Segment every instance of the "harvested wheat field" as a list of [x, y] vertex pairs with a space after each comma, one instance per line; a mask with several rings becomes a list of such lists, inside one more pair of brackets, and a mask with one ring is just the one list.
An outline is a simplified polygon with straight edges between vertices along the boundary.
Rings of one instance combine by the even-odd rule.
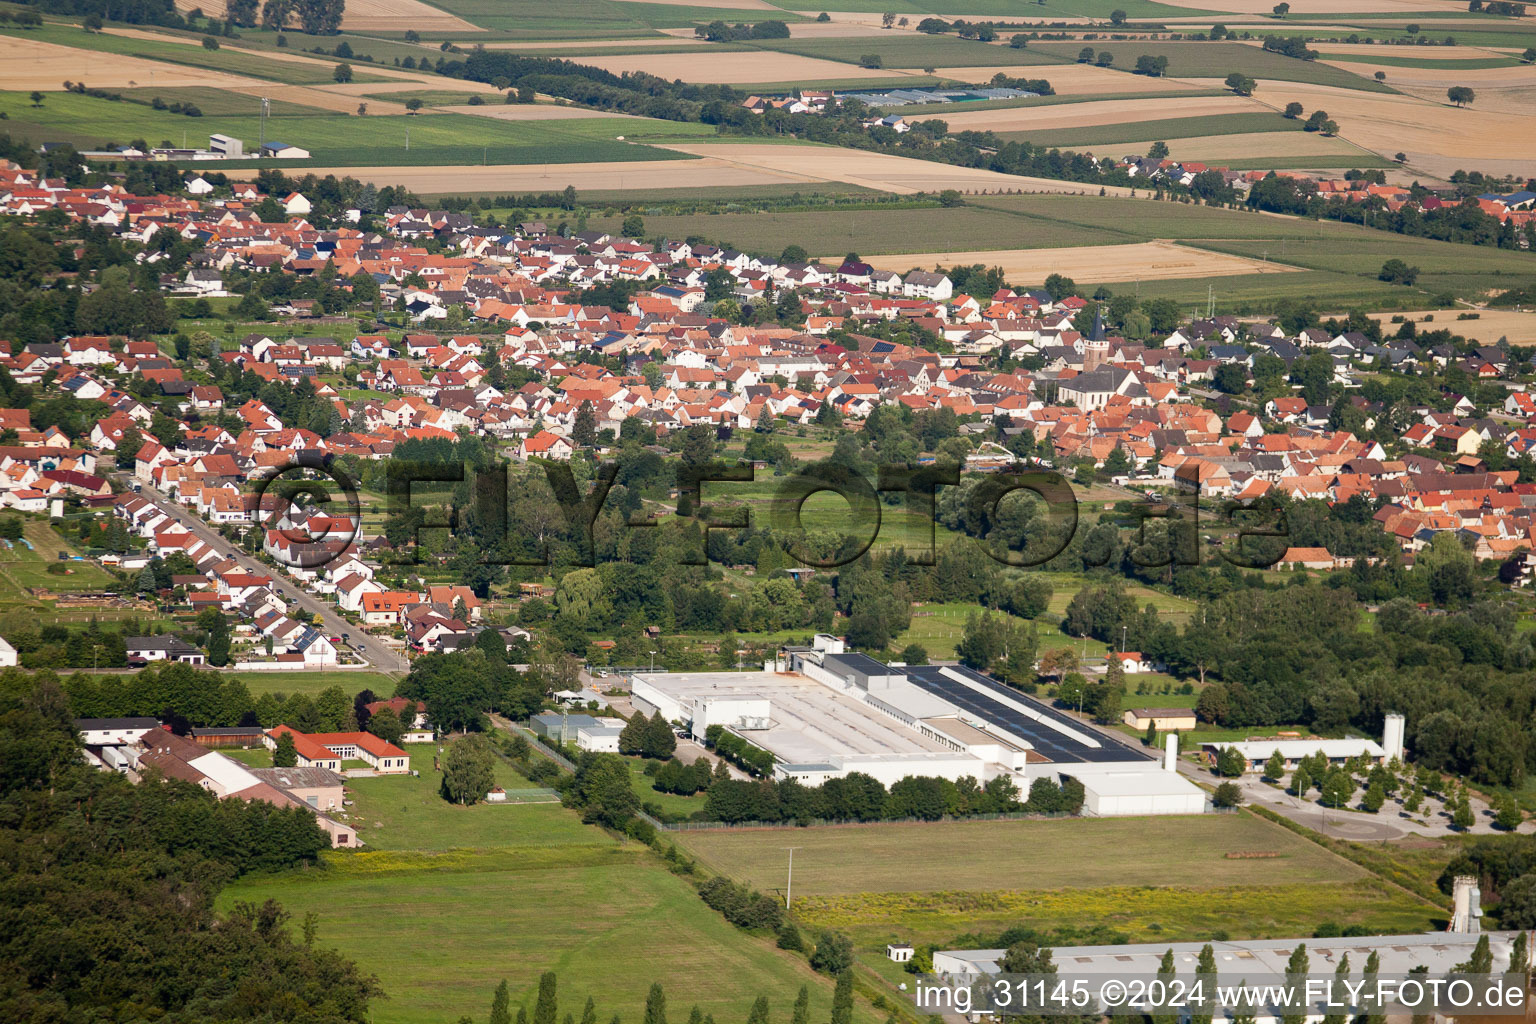
[[354, 114], [360, 103], [366, 103], [369, 113], [375, 115], [402, 115], [410, 113], [402, 103], [386, 101], [338, 92], [328, 86], [311, 86], [285, 85], [247, 80], [246, 83], [229, 87], [229, 91], [257, 98], [263, 97], [346, 114]]
[[[1385, 313], [1369, 315], [1382, 324], [1384, 332], [1390, 335], [1396, 331], [1396, 326], [1390, 323], [1392, 316], [1398, 315], [1420, 322], [1423, 330], [1442, 328], [1489, 345], [1497, 343], [1502, 337], [1515, 345], [1528, 345], [1536, 341], [1536, 313], [1502, 309], [1494, 310], [1485, 309], [1473, 310], [1462, 308], [1408, 312], [1399, 314]], [[1458, 315], [1477, 313], [1477, 320], [1457, 320]], [[1434, 316], [1431, 323], [1421, 323], [1426, 316]]]
[[952, 132], [969, 130], [1007, 132], [1053, 130], [1154, 121], [1178, 117], [1265, 112], [1269, 109], [1251, 97], [1216, 96], [1105, 100], [1066, 104], [924, 114], [912, 119], [935, 118], [945, 120]]
[[1009, 281], [1025, 282], [1038, 281], [1055, 272], [1085, 283], [1139, 280], [1143, 281], [1291, 272], [1297, 267], [1188, 248], [1172, 242], [1159, 241], [1136, 244], [1045, 249], [1027, 249], [869, 256], [866, 261], [878, 268], [902, 272], [915, 266], [980, 264], [1000, 267]]
[[[1167, 140], [1171, 158], [1197, 160], [1208, 162], [1271, 158], [1308, 158], [1307, 162], [1314, 165], [1316, 157], [1339, 157], [1339, 168], [1352, 166], [1351, 161], [1358, 162], [1363, 154], [1360, 148], [1341, 138], [1333, 138], [1314, 133], [1282, 131], [1273, 132], [1221, 135]], [[1145, 144], [1126, 144], [1126, 149], [1133, 152], [1145, 149]], [[1099, 149], [1117, 150], [1115, 146], [1106, 146]]]
[[598, 67], [613, 73], [644, 72], [669, 80], [680, 79], [694, 83], [725, 84], [852, 79], [869, 79], [873, 73], [883, 77], [900, 77], [913, 72], [895, 71], [875, 72], [850, 64], [773, 51], [723, 51], [719, 53], [673, 53], [583, 56], [581, 63]]
[[1423, 173], [1446, 178], [1458, 168], [1525, 175], [1536, 162], [1536, 132], [1531, 131], [1529, 116], [1506, 112], [1454, 107], [1442, 100], [1438, 102], [1408, 96], [1371, 93], [1289, 81], [1264, 101], [1276, 109], [1295, 99], [1309, 111], [1322, 108], [1340, 124], [1342, 138], [1388, 157], [1400, 151], [1406, 153], [1410, 167]]
[[[777, 10], [773, 5], [762, 0], [710, 0], [708, 7], [712, 9]], [[694, 0], [635, 0], [635, 2], [647, 2], [681, 6], [699, 6]], [[618, 0], [619, 3], [627, 0]]]
[[[1348, 55], [1372, 56], [1440, 61], [1461, 60], [1482, 60], [1491, 57], [1489, 49], [1470, 46], [1426, 46], [1412, 45], [1317, 42], [1311, 45], [1327, 58], [1347, 59]], [[1400, 71], [1415, 69], [1380, 66], [1375, 70], [1385, 70], [1390, 77]]]
[[1526, 114], [1536, 107], [1536, 64], [1511, 67], [1457, 70], [1453, 67], [1432, 69], [1400, 67], [1383, 68], [1373, 65], [1343, 61], [1327, 60], [1333, 66], [1368, 77], [1378, 70], [1384, 70], [1388, 73], [1387, 83], [1394, 89], [1433, 104], [1442, 105], [1446, 102], [1446, 91], [1450, 86], [1463, 85], [1474, 87], [1477, 96], [1471, 110]]
[[[824, 146], [747, 143], [692, 143], [664, 147], [722, 161], [738, 167], [805, 180], [833, 180], [900, 194], [956, 189], [967, 193], [1015, 191], [1099, 195], [1100, 188], [1058, 180], [1009, 175], [898, 156]], [[1130, 195], [1131, 189], [1110, 186], [1105, 193], [1120, 196]]]
[[1153, 93], [1188, 89], [1187, 85], [1172, 79], [1139, 77], [1131, 80], [1125, 73], [1091, 65], [1070, 64], [1057, 66], [1005, 66], [937, 68], [935, 75], [969, 83], [985, 83], [998, 73], [1011, 77], [1041, 77], [1049, 81], [1058, 95], [1078, 95], [1123, 94], [1128, 92]]
[[32, 40], [24, 36], [7, 36], [0, 50], [0, 91], [61, 90], [64, 79], [88, 76], [92, 87], [123, 88], [139, 86], [190, 87], [229, 88], [254, 81], [249, 78], [191, 67]]
[[[348, 0], [343, 14], [342, 31], [401, 32], [413, 29], [420, 32], [474, 32], [479, 30], [477, 26], [419, 0]], [[182, 12], [200, 7], [205, 15], [222, 18], [225, 12], [225, 0], [178, 0], [177, 6]]]

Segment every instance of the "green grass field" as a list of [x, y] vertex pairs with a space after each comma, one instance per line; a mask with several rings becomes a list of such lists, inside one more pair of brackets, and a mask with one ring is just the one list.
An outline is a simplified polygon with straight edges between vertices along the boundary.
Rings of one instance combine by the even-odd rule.
[[[639, 844], [602, 844], [540, 848], [514, 847], [439, 855], [385, 852], [327, 856], [325, 870], [239, 881], [222, 892], [221, 905], [276, 897], [298, 919], [311, 910], [319, 915], [318, 941], [333, 945], [379, 977], [388, 997], [372, 1005], [375, 1024], [440, 1024], [467, 1015], [483, 1021], [495, 985], [506, 978], [516, 1002], [531, 1010], [540, 972], [558, 972], [560, 1013], [579, 1013], [590, 994], [601, 1020], [639, 1021], [650, 983], [662, 983], [674, 1018], [682, 1021], [694, 1003], [721, 1022], [744, 1020], [757, 994], [769, 997], [773, 1021], [785, 1021], [799, 986], [810, 986], [812, 1020], [825, 1020], [830, 1011], [831, 985], [797, 958], [735, 929]], [[869, 1024], [879, 1019], [865, 1002], [857, 1002], [856, 1024]]]
[[[601, 831], [582, 824], [577, 814], [556, 804], [482, 804], [466, 807], [449, 804], [440, 794], [441, 774], [433, 767], [436, 744], [414, 744], [404, 747], [411, 756], [411, 768], [420, 774], [349, 779], [348, 787], [353, 804], [342, 817], [355, 827], [368, 849], [430, 851], [511, 846], [526, 847], [581, 845], [609, 842]], [[495, 784], [510, 792], [538, 788], [498, 757], [495, 767]]]
[[1287, 131], [1300, 131], [1302, 126], [1300, 120], [1287, 118], [1277, 113], [1247, 113], [1159, 119], [1063, 130], [1000, 133], [1004, 138], [1028, 141], [1038, 146], [1067, 148], [1248, 133]]
[[[1380, 84], [1330, 66], [1286, 57], [1242, 43], [1144, 40], [1111, 41], [1093, 43], [1096, 49], [1110, 49], [1115, 54], [1117, 67], [1132, 68], [1140, 55], [1165, 56], [1169, 59], [1168, 77], [1177, 78], [1223, 78], [1232, 71], [1239, 71], [1261, 81], [1296, 81], [1372, 91], [1391, 91]], [[1084, 44], [1075, 41], [1031, 42], [1029, 51], [1074, 61]], [[1283, 85], [1275, 85], [1272, 90], [1261, 86], [1267, 92], [1283, 90]]]
[[[265, 136], [311, 150], [312, 161], [288, 161], [295, 167], [307, 162], [328, 165], [581, 162], [647, 159], [691, 159], [685, 154], [614, 140], [619, 134], [634, 139], [662, 130], [669, 138], [713, 136], [712, 126], [667, 122], [650, 122], [603, 118], [524, 122], [501, 121], [464, 114], [401, 115], [360, 117], [318, 111], [314, 114], [269, 117]], [[162, 140], [203, 142], [210, 132], [223, 132], [255, 142], [261, 131], [259, 108], [251, 114], [193, 118], [137, 104], [117, 102], [71, 93], [48, 93], [41, 106], [33, 106], [27, 93], [2, 93], [0, 107], [12, 136], [93, 146], [142, 138], [154, 146]]]
[[254, 697], [270, 692], [316, 694], [332, 686], [340, 685], [350, 696], [365, 688], [372, 690], [381, 697], [389, 697], [394, 693], [395, 681], [392, 677], [376, 672], [363, 670], [236, 672]]
[[1197, 16], [1212, 12], [1158, 3], [1152, 0], [1051, 0], [1047, 7], [1021, 3], [1017, 0], [889, 0], [829, 0], [813, 9], [834, 12], [854, 12], [938, 15], [950, 18], [961, 16], [974, 20], [979, 17], [1042, 21], [1063, 17], [1087, 18], [1108, 20], [1113, 10], [1124, 10], [1131, 19], [1150, 20]]
[[[1404, 67], [1431, 70], [1478, 70], [1520, 66], [1524, 62], [1512, 57], [1491, 56], [1487, 58], [1441, 59], [1375, 55], [1366, 53], [1330, 54], [1325, 52], [1323, 59], [1328, 59], [1393, 67]], [[1388, 75], [1389, 84], [1392, 78]]]

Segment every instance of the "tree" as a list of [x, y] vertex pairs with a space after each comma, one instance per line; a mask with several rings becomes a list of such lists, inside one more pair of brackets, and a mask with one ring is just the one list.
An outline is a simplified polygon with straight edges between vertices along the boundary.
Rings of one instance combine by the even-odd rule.
[[[808, 986], [802, 985], [796, 997], [793, 1007], [791, 1024], [809, 1024], [809, 999]], [[786, 922], [788, 927], [793, 928], [793, 923]]]
[[33, 90], [30, 94], [30, 100], [33, 107], [41, 107], [44, 100], [44, 94], [40, 91]]
[[1219, 808], [1228, 808], [1240, 806], [1243, 800], [1242, 792], [1239, 786], [1231, 782], [1224, 782], [1218, 785], [1213, 795], [1213, 805]]
[[1272, 12], [1275, 17], [1283, 19], [1287, 16], [1291, 8], [1289, 3], [1285, 2], [1281, 2], [1272, 8]]
[[1385, 71], [1379, 71], [1374, 72], [1374, 78], [1379, 83], [1385, 82], [1387, 75]]
[[1361, 803], [1361, 808], [1370, 813], [1376, 813], [1380, 811], [1386, 800], [1385, 791], [1379, 782], [1373, 782], [1368, 786]]
[[210, 51], [217, 51], [220, 47], [220, 43], [218, 39], [212, 36], [203, 36], [201, 42], [203, 48]]
[[1523, 820], [1523, 815], [1518, 801], [1512, 793], [1505, 793], [1499, 797], [1496, 806], [1496, 823], [1499, 828], [1508, 831], [1513, 831], [1517, 829]]
[[1452, 823], [1456, 828], [1464, 831], [1471, 828], [1476, 821], [1468, 798], [1463, 794], [1455, 809], [1452, 819]]
[[1232, 72], [1226, 77], [1225, 85], [1239, 95], [1244, 96], [1251, 96], [1257, 87], [1256, 81], [1252, 78], [1239, 72]]
[[806, 263], [809, 257], [806, 250], [801, 246], [797, 244], [790, 244], [781, 251], [779, 263]]
[[532, 1024], [555, 1024], [558, 1012], [557, 991], [557, 978], [554, 971], [546, 971], [541, 976], [532, 1020]]
[[1303, 104], [1293, 101], [1286, 104], [1283, 112], [1283, 116], [1289, 119], [1298, 119], [1304, 110]]
[[[1288, 960], [1285, 972], [1287, 982], [1294, 991], [1300, 991], [1305, 983], [1310, 966], [1310, 960], [1305, 944], [1299, 944], [1292, 952]], [[1282, 1013], [1280, 1017], [1282, 1024], [1305, 1024], [1307, 1017], [1305, 1010], [1299, 1013]]]
[[583, 401], [574, 419], [571, 431], [571, 438], [577, 446], [585, 448], [593, 447], [596, 443], [597, 437], [595, 414], [590, 401]]
[[890, 12], [882, 13], [881, 22], [882, 28], [889, 29], [894, 26], [896, 19], [896, 15]]
[[337, 65], [333, 73], [334, 80], [338, 83], [349, 83], [353, 81], [353, 70], [350, 64], [342, 63]]
[[838, 973], [836, 982], [830, 1019], [831, 1024], [853, 1024], [853, 979], [851, 965]]
[[1285, 760], [1278, 747], [1267, 760], [1264, 768], [1263, 777], [1266, 781], [1277, 782], [1283, 778], [1285, 771]]
[[645, 230], [644, 220], [641, 215], [632, 213], [626, 216], [621, 225], [620, 233], [629, 238], [640, 238], [644, 236]]
[[1447, 90], [1447, 98], [1458, 107], [1463, 107], [1475, 101], [1475, 92], [1472, 88], [1464, 86], [1454, 86]]
[[653, 983], [648, 992], [644, 1011], [643, 1024], [667, 1024], [666, 1011], [666, 1001], [662, 986], [658, 983]]
[[816, 946], [809, 959], [811, 967], [821, 973], [839, 976], [851, 970], [853, 962], [853, 950], [851, 941], [847, 936], [837, 932], [826, 930], [821, 933], [817, 940]]
[[442, 789], [444, 797], [453, 803], [468, 805], [479, 803], [494, 785], [494, 756], [485, 737], [479, 734], [467, 734], [455, 738], [449, 743], [443, 757], [443, 770]]
[[1393, 258], [1386, 261], [1382, 266], [1377, 279], [1390, 283], [1408, 286], [1414, 285], [1419, 272], [1419, 267], [1408, 265], [1404, 260]]
[[369, 717], [366, 731], [390, 743], [399, 743], [404, 731], [400, 717], [392, 709], [385, 707]]
[[423, 105], [423, 101], [417, 97], [413, 97], [404, 102], [409, 113], [414, 113], [420, 110]]
[[274, 767], [297, 767], [297, 755], [295, 742], [290, 732], [283, 732], [277, 740], [273, 761]]
[[507, 982], [504, 978], [497, 987], [494, 993], [488, 1024], [512, 1024], [512, 1019], [510, 1011], [510, 1000]]
[[1128, 16], [1126, 11], [1119, 9], [1114, 9], [1109, 16], [1112, 24], [1118, 26], [1124, 24]]
[[1166, 159], [1170, 152], [1167, 142], [1159, 140], [1154, 142], [1149, 148], [1147, 156], [1151, 159], [1156, 160]]
[[1521, 56], [1522, 61], [1527, 64], [1536, 63], [1536, 47], [1527, 47], [1524, 51]]
[[1093, 61], [1095, 52], [1093, 47], [1089, 46], [1085, 46], [1080, 51], [1077, 58], [1079, 63], [1089, 63]]
[[1237, 778], [1244, 774], [1246, 767], [1246, 760], [1241, 752], [1234, 747], [1222, 748], [1218, 756], [1217, 763], [1218, 774], [1225, 778]]

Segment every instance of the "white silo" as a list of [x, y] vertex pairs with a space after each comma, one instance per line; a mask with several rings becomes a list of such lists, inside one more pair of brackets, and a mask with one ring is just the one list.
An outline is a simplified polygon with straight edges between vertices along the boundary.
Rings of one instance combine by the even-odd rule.
[[1179, 741], [1177, 732], [1170, 732], [1167, 737], [1164, 765], [1164, 771], [1177, 772], [1177, 762]]
[[1393, 759], [1403, 761], [1405, 757], [1405, 717], [1400, 714], [1392, 713], [1385, 716], [1382, 746], [1389, 761]]

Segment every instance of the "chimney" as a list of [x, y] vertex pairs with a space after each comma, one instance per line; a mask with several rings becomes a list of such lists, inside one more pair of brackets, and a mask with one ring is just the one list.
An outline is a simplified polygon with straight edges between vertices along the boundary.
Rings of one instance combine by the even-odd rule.
[[1170, 732], [1167, 737], [1164, 764], [1164, 771], [1177, 772], [1178, 742], [1178, 732]]

